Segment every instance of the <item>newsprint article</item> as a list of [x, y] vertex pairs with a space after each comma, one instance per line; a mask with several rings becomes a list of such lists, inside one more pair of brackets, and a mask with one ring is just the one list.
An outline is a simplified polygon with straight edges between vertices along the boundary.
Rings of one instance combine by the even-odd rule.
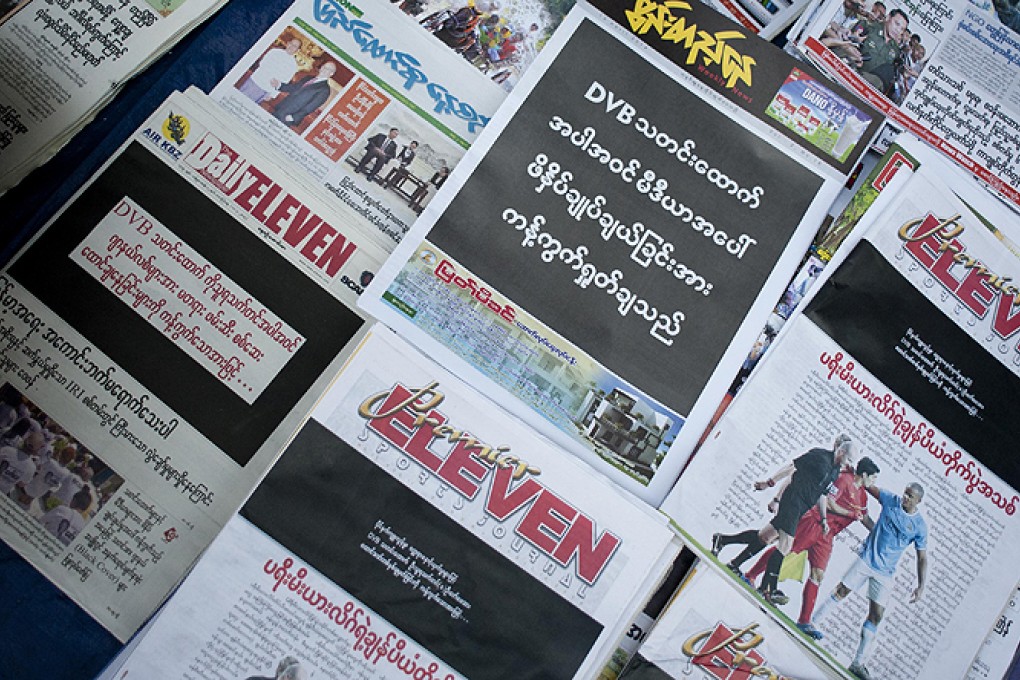
[[383, 235], [391, 250], [426, 206], [507, 95], [504, 90], [393, 4], [382, 0], [297, 0], [210, 93], [226, 111], [303, 169], [310, 181], [326, 188], [330, 201], [357, 217], [359, 228], [371, 228]]
[[0, 415], [5, 427], [0, 446], [0, 535], [120, 639], [125, 641], [152, 612], [248, 494], [340, 367], [342, 350], [362, 325], [352, 287], [372, 276], [386, 254], [375, 238], [335, 221], [330, 212], [289, 181], [292, 172], [245, 147], [223, 123], [205, 112], [213, 107], [178, 94], [168, 99], [38, 237], [0, 275]]
[[679, 543], [663, 517], [528, 428], [380, 325], [373, 331], [238, 516], [229, 523], [112, 678], [232, 679], [273, 676], [280, 666], [300, 666], [304, 677], [484, 680], [594, 677], [678, 553]]
[[[1020, 465], [1011, 450], [1018, 433], [1009, 395], [1017, 393], [1020, 368], [1020, 295], [1016, 286], [1020, 262], [1011, 250], [1017, 222], [1012, 212], [942, 158], [926, 161], [911, 177], [902, 169], [868, 212], [863, 239], [845, 243], [812, 294], [804, 313], [790, 320], [662, 506], [704, 557], [750, 594], [754, 585], [767, 592], [773, 614], [827, 661], [843, 671], [861, 665], [877, 678], [964, 677], [1017, 585], [1014, 565], [1020, 555]], [[939, 178], [953, 176], [952, 189]]]
[[[641, 4], [641, 12], [622, 4], [606, 4], [611, 17], [586, 4], [576, 6], [465, 158], [450, 190], [430, 205], [358, 304], [463, 375], [476, 375], [512, 411], [649, 502], [657, 504], [667, 492], [795, 269], [826, 209], [883, 119], [849, 92], [826, 85], [816, 71], [748, 32], [739, 43], [745, 54], [705, 66], [695, 47], [654, 32], [655, 17], [672, 9]], [[732, 23], [705, 6], [693, 5], [673, 18], [673, 27], [700, 27], [707, 35], [734, 30]], [[787, 116], [784, 101], [797, 103], [795, 115]]]
[[[1016, 204], [1020, 205], [1020, 30], [1015, 8], [1010, 26], [1003, 22], [1006, 18], [966, 0], [860, 2], [856, 0], [827, 0], [798, 41], [801, 51], [878, 108], [891, 120], [879, 139], [883, 151], [899, 130], [907, 130], [936, 147]], [[1009, 3], [996, 3], [996, 7], [1009, 7]]]
[[57, 150], [108, 101], [131, 75], [141, 70], [189, 30], [220, 7], [226, 0], [114, 0], [105, 3], [92, 0], [43, 0], [24, 7], [6, 22], [0, 21], [0, 63], [7, 65], [0, 72], [0, 194], [6, 191]]

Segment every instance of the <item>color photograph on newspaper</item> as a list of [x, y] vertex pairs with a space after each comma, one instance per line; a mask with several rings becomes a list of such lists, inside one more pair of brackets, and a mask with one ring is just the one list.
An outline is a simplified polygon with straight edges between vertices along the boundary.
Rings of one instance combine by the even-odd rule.
[[381, 241], [391, 250], [426, 206], [505, 96], [501, 89], [417, 27], [411, 19], [382, 0], [362, 0], [357, 5], [326, 0], [301, 0], [294, 5], [213, 90], [212, 96], [228, 111], [305, 170], [314, 182], [325, 185], [331, 198], [380, 236]]
[[450, 49], [468, 61], [493, 82], [510, 91], [533, 61], [573, 5], [573, 0], [399, 0], [399, 9], [418, 19], [421, 26]]
[[[1008, 450], [1018, 434], [1011, 404], [1001, 398], [1019, 389], [1015, 290], [1005, 285], [1020, 263], [948, 187], [924, 175], [947, 171], [924, 164], [872, 232], [830, 269], [802, 315], [792, 318], [662, 506], [701, 553], [829, 661], [859, 677], [920, 678], [963, 677], [1016, 584], [1002, 566], [1018, 559], [1020, 467]], [[1004, 216], [991, 201], [981, 198], [992, 225]]]
[[883, 152], [897, 131], [907, 130], [936, 147], [1015, 204], [1020, 204], [1020, 161], [1016, 153], [1018, 104], [1016, 85], [1011, 77], [1020, 65], [1020, 37], [1005, 24], [1011, 16], [1008, 2], [994, 4], [999, 13], [985, 11], [965, 0], [950, 0], [933, 8], [890, 0], [827, 0], [798, 46], [807, 56], [885, 113], [893, 124], [881, 138]]

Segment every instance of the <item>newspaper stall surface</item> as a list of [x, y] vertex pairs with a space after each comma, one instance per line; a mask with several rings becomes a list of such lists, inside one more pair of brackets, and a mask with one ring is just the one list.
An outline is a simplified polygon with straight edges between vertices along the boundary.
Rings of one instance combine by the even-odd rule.
[[[700, 4], [658, 25], [665, 7], [641, 1], [634, 6], [606, 6], [612, 19], [588, 5], [576, 6], [451, 180], [450, 187], [428, 208], [359, 304], [443, 362], [484, 382], [486, 391], [500, 390], [505, 406], [645, 499], [657, 503], [668, 490], [807, 246], [828, 205], [880, 121], [876, 114], [840, 90], [832, 90], [809, 68]], [[718, 35], [721, 63], [711, 61], [696, 35]]]
[[325, 187], [332, 203], [356, 214], [359, 226], [383, 233], [391, 248], [404, 235], [504, 99], [505, 92], [461, 57], [424, 31], [415, 21], [386, 0], [297, 0], [210, 93], [226, 110], [305, 171], [314, 183]]
[[51, 156], [101, 108], [133, 74], [139, 71], [222, 5], [225, 0], [117, 0], [101, 3], [90, 0], [38, 0], [0, 24], [0, 63], [6, 64], [0, 73], [0, 194], [18, 183], [28, 172]]
[[1011, 566], [1020, 556], [1017, 510], [1020, 469], [1009, 444], [1018, 435], [1008, 396], [1017, 392], [1019, 314], [1014, 280], [1020, 272], [1020, 261], [1009, 249], [1017, 221], [1014, 214], [941, 158], [927, 160], [909, 177], [902, 169], [872, 207], [863, 241], [844, 243], [801, 314], [790, 321], [661, 508], [675, 520], [689, 541], [741, 585], [739, 578], [767, 593], [775, 614], [837, 668], [884, 678], [963, 677], [1017, 584]]
[[942, 0], [935, 2], [848, 0], [827, 0], [797, 43], [801, 51], [887, 115], [891, 124], [880, 137], [884, 146], [904, 128], [931, 144], [1016, 204], [1020, 204], [1020, 44], [1019, 27], [1005, 25], [1006, 17], [983, 11], [967, 0]]
[[621, 680], [709, 680], [723, 678], [795, 678], [799, 680], [821, 680], [835, 675], [822, 669], [815, 658], [792, 639], [787, 631], [770, 618], [768, 614], [747, 600], [725, 579], [704, 564], [700, 564], [655, 625], [639, 652], [621, 675]]
[[676, 556], [679, 544], [663, 518], [530, 429], [380, 326], [368, 337], [257, 490], [204, 555], [114, 677], [239, 678], [272, 674], [284, 660], [301, 666], [309, 678], [537, 679], [593, 677]]
[[120, 639], [125, 641], [152, 612], [248, 494], [340, 367], [339, 353], [362, 325], [352, 287], [370, 278], [386, 255], [373, 238], [337, 221], [331, 212], [288, 183], [289, 171], [246, 147], [201, 105], [177, 93], [161, 105], [116, 155], [0, 275], [0, 536]]

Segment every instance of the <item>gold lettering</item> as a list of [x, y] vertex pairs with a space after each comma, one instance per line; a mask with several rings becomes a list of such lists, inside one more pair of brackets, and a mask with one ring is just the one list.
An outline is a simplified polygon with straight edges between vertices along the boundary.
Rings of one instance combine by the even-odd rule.
[[[958, 214], [944, 221], [936, 220], [932, 226], [912, 235], [908, 235], [911, 230], [921, 225], [928, 220], [928, 217], [909, 221], [903, 224], [898, 231], [899, 238], [906, 242], [920, 241], [936, 234], [940, 240], [946, 241], [963, 233], [964, 229], [963, 225], [959, 224], [960, 215]], [[947, 228], [951, 226], [955, 226], [951, 231]], [[942, 233], [938, 233], [941, 229]]]
[[[433, 389], [438, 386], [438, 382], [432, 382], [429, 386], [415, 390], [409, 390], [410, 396], [383, 413], [374, 413], [373, 410], [378, 403], [385, 400], [393, 391], [386, 391], [370, 396], [358, 406], [358, 412], [361, 417], [369, 419], [387, 418], [406, 408], [420, 414], [425, 413], [441, 404], [446, 396]], [[427, 401], [420, 404], [414, 403], [429, 393], [433, 396]]]

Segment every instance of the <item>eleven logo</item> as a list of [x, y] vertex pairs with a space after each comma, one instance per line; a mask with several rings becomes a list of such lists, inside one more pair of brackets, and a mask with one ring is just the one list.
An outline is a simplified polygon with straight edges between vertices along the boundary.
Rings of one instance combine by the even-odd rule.
[[179, 145], [182, 145], [190, 131], [190, 123], [183, 115], [175, 114], [171, 111], [168, 116], [162, 127], [162, 132], [165, 138], [169, 138]]
[[724, 680], [749, 680], [757, 678], [766, 678], [770, 680], [790, 680], [781, 674], [766, 666], [766, 659], [756, 650], [764, 641], [764, 636], [754, 631], [759, 627], [759, 623], [752, 623], [736, 631], [720, 621], [715, 627], [692, 635], [683, 645], [683, 654], [689, 658], [689, 665], [698, 666], [707, 676]]

